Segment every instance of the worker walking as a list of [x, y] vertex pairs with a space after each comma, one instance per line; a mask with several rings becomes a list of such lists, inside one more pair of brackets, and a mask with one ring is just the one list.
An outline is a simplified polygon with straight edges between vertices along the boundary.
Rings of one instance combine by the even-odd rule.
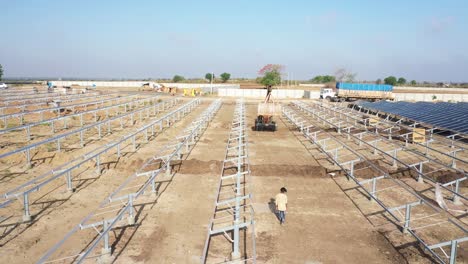
[[285, 219], [287, 207], [287, 197], [286, 192], [287, 194], [287, 190], [284, 186], [280, 189], [280, 193], [277, 194], [275, 198], [276, 209], [281, 226], [282, 225], [285, 223]]

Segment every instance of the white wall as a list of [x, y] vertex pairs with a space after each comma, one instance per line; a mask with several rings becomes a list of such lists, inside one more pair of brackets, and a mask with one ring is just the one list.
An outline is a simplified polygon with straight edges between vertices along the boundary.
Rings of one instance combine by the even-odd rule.
[[[227, 97], [237, 97], [258, 98], [265, 98], [267, 91], [266, 89], [239, 89], [223, 88], [219, 88], [218, 92], [218, 96]], [[296, 99], [303, 98], [305, 94], [303, 90], [278, 89], [274, 89], [272, 92], [273, 99]]]
[[405, 90], [423, 91], [432, 92], [444, 92], [442, 91], [451, 92], [468, 92], [468, 88], [443, 88], [425, 87], [410, 87], [398, 86], [394, 86], [394, 91]]
[[[186, 88], [190, 88], [188, 89], [195, 88], [210, 88], [210, 84], [208, 83], [160, 83], [163, 85], [167, 87]], [[237, 84], [220, 84], [216, 83], [212, 85], [214, 86], [212, 87], [223, 88], [228, 88], [239, 89], [241, 85]]]
[[308, 87], [314, 87], [319, 88], [324, 87], [327, 85], [325, 84], [299, 84], [299, 86]]
[[95, 85], [97, 87], [142, 87], [142, 85], [148, 83], [153, 84], [157, 84], [153, 82], [143, 81], [88, 81], [51, 81], [54, 86], [70, 86], [75, 85], [91, 87]]
[[[442, 94], [420, 93], [394, 93], [396, 101], [445, 101], [464, 102], [468, 102], [468, 94]], [[434, 94], [437, 98], [434, 100], [432, 98]]]

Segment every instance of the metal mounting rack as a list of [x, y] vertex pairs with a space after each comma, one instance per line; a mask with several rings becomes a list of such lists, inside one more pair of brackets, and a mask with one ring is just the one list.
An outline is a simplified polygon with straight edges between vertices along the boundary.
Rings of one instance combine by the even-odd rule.
[[[65, 109], [69, 109], [75, 112], [77, 108], [85, 108], [85, 112], [88, 108], [88, 106], [102, 104], [105, 102], [114, 101], [121, 101], [124, 97], [119, 97], [117, 98], [103, 99], [95, 101], [89, 102], [78, 103], [70, 105], [65, 106], [61, 105], [60, 106], [44, 108], [13, 113], [8, 114], [0, 115], [0, 118], [3, 122], [3, 124], [6, 131], [8, 128], [8, 121], [11, 119], [16, 118], [19, 120], [19, 124], [22, 125], [26, 122], [26, 117], [33, 117], [39, 115], [40, 121], [44, 121], [44, 113], [50, 113], [58, 116], [58, 117], [67, 115], [65, 114], [61, 115], [61, 111]], [[91, 99], [95, 99], [101, 97], [107, 98], [109, 95], [102, 95], [100, 96], [96, 96]]]
[[[194, 109], [200, 103], [196, 99], [190, 102], [147, 124], [135, 131], [103, 146], [97, 148], [77, 158], [47, 172], [1, 195], [0, 208], [5, 208], [13, 202], [17, 200], [22, 200], [23, 204], [23, 221], [27, 222], [31, 220], [31, 214], [29, 206], [30, 195], [48, 185], [52, 182], [63, 177], [65, 178], [67, 189], [70, 193], [74, 191], [72, 182], [73, 178], [73, 172], [89, 162], [95, 162], [96, 166], [96, 171], [98, 175], [102, 173], [101, 162], [101, 156], [109, 152], [115, 153], [119, 158], [124, 148], [123, 144], [131, 140], [132, 150], [136, 151], [137, 148], [136, 141], [138, 135], [143, 134], [145, 143], [149, 141], [149, 130], [151, 130], [151, 136], [155, 135], [155, 128], [159, 126], [159, 132], [163, 131], [164, 123], [169, 127], [174, 122], [180, 119], [181, 114], [185, 115]], [[175, 101], [179, 99], [172, 99]]]
[[[243, 100], [238, 100], [235, 107], [234, 116], [229, 137], [217, 192], [213, 215], [208, 226], [208, 230], [201, 262], [206, 264], [212, 237], [219, 235], [224, 235], [227, 240], [231, 243], [233, 249], [230, 256], [225, 258], [226, 262], [232, 261], [234, 263], [256, 263], [255, 230], [254, 215], [254, 211], [251, 205], [251, 199], [252, 195], [249, 190], [248, 181], [250, 178], [250, 170], [248, 150], [248, 143], [246, 130], [245, 109], [245, 105]], [[247, 253], [247, 249], [245, 249], [242, 255], [240, 248], [240, 242], [243, 238], [239, 231], [251, 227], [251, 252]], [[244, 241], [248, 241], [246, 233], [245, 235]], [[243, 247], [247, 247], [246, 242]]]
[[[392, 140], [391, 133], [389, 137], [381, 136], [380, 130], [388, 131], [388, 128], [380, 129], [377, 124], [372, 125], [372, 130], [368, 129], [366, 120], [359, 120], [359, 117], [351, 115], [343, 111], [339, 111], [334, 108], [329, 108], [318, 104], [308, 105], [301, 102], [295, 102], [296, 105], [310, 114], [314, 114], [318, 111], [321, 111], [321, 116], [316, 116], [331, 127], [337, 129], [338, 133], [348, 134], [348, 139], [352, 138], [361, 146], [370, 147], [374, 154], [378, 154], [389, 160], [393, 167], [401, 165], [416, 174], [419, 183], [426, 181], [434, 185], [439, 183], [429, 176], [440, 171], [446, 171], [456, 173], [460, 176], [447, 183], [441, 183], [441, 188], [450, 193], [455, 204], [461, 204], [462, 200], [466, 202], [466, 196], [460, 194], [460, 182], [467, 180], [467, 173], [454, 165], [456, 160], [465, 165], [468, 164], [467, 161], [448, 155], [433, 148], [428, 148], [427, 144], [423, 146], [425, 150], [424, 152], [410, 148], [407, 142]], [[436, 157], [441, 155], [449, 158], [452, 160], [448, 165]], [[391, 147], [390, 149], [380, 146], [379, 148], [379, 141]], [[337, 117], [341, 121], [337, 123], [329, 122]]]
[[[383, 170], [352, 147], [356, 142], [340, 134], [334, 135], [323, 128], [341, 122], [339, 118], [334, 118], [326, 115], [324, 110], [310, 109], [301, 102], [294, 103], [305, 116], [287, 107], [283, 108], [283, 115], [302, 132], [304, 136], [313, 143], [337, 166], [365, 192], [371, 201], [376, 201], [390, 217], [390, 221], [401, 228], [402, 232], [411, 234], [432, 256], [436, 260], [441, 263], [455, 263], [457, 246], [458, 244], [468, 240], [468, 231], [459, 220], [449, 217], [442, 211], [399, 180], [392, 178], [389, 173]], [[451, 239], [438, 243], [428, 243], [427, 228], [436, 228], [442, 225], [454, 232]], [[364, 169], [370, 170], [373, 176], [364, 178], [360, 173]], [[443, 249], [450, 245], [450, 254]], [[398, 195], [385, 195], [392, 191]], [[364, 168], [355, 166], [365, 164]]]
[[[59, 259], [61, 261], [69, 260], [74, 263], [81, 263], [91, 257], [98, 257], [105, 258], [110, 256], [112, 252], [110, 245], [110, 231], [123, 225], [133, 225], [136, 223], [135, 210], [135, 201], [143, 195], [150, 188], [150, 195], [157, 195], [155, 178], [164, 171], [171, 173], [168, 169], [168, 164], [173, 160], [179, 159], [183, 152], [189, 153], [189, 151], [200, 137], [214, 116], [221, 106], [222, 102], [219, 98], [211, 104], [200, 116], [197, 120], [191, 123], [185, 131], [181, 135], [177, 137], [164, 148], [166, 150], [171, 149], [172, 153], [162, 156], [159, 154], [148, 160], [136, 173], [132, 175], [118, 188], [107, 198], [101, 203], [98, 209], [87, 216], [77, 225], [59, 242], [48, 251], [45, 255], [41, 257], [37, 263], [46, 263], [72, 236], [81, 230], [92, 229], [98, 233], [87, 245], [85, 249], [78, 249], [79, 253]], [[96, 256], [90, 256], [101, 241], [103, 242], [103, 247], [100, 254]], [[157, 169], [154, 169], [154, 163], [162, 160], [166, 162]], [[121, 223], [125, 216], [127, 216], [127, 223]], [[199, 102], [198, 98], [195, 102]]]
[[[33, 111], [26, 108], [32, 108], [42, 106], [48, 106], [51, 104], [50, 101], [42, 101], [44, 102], [32, 103], [18, 104], [6, 106], [0, 106], [0, 115], [2, 116], [6, 115], [5, 111], [9, 110], [9, 112], [14, 109], [19, 109], [19, 112], [14, 112], [16, 113]], [[74, 105], [65, 105], [65, 103], [80, 101], [84, 99], [101, 99], [96, 101], [86, 102], [84, 103], [89, 103], [89, 105], [94, 105], [101, 102], [104, 98], [109, 97], [114, 95], [112, 94], [101, 94], [95, 96], [89, 97], [85, 96], [73, 98], [61, 99], [62, 107], [68, 107], [74, 109]], [[121, 98], [133, 96], [137, 95], [127, 95], [123, 96], [119, 95]], [[76, 105], [79, 106], [83, 106], [83, 102]], [[120, 97], [113, 97], [108, 100], [111, 100]], [[51, 107], [46, 107], [48, 108], [43, 108], [44, 111]]]
[[[120, 107], [124, 107], [123, 114], [129, 110], [133, 109], [134, 106], [150, 104], [154, 104], [158, 100], [159, 96], [154, 96], [146, 98], [134, 99], [127, 101], [121, 102], [123, 97], [117, 98], [113, 98], [99, 101], [95, 101], [93, 104], [102, 106], [91, 110], [86, 110], [82, 112], [60, 116], [59, 112], [61, 110], [54, 110], [50, 109], [42, 110], [41, 108], [41, 114], [47, 111], [56, 112], [59, 116], [54, 118], [44, 120], [41, 115], [41, 121], [37, 122], [30, 123], [6, 129], [0, 130], [0, 135], [3, 134], [8, 133], [12, 131], [25, 130], [26, 134], [26, 140], [29, 141], [31, 140], [31, 128], [41, 125], [50, 125], [52, 134], [56, 132], [56, 127], [55, 123], [59, 122], [63, 122], [63, 128], [67, 129], [69, 123], [72, 123], [72, 120], [78, 117], [80, 121], [81, 128], [84, 124], [84, 115], [94, 115], [94, 123], [98, 122], [98, 118], [97, 114], [102, 111], [105, 111], [106, 118], [109, 118], [109, 113], [112, 109], [116, 113], [120, 113]], [[104, 106], [104, 102], [111, 102], [113, 101], [117, 101], [117, 104], [112, 104], [108, 106]], [[87, 104], [76, 104], [72, 107], [76, 107], [78, 105], [87, 107], [90, 104], [86, 103]], [[20, 114], [14, 114], [16, 115], [21, 116], [21, 112]], [[22, 120], [22, 117], [19, 118]], [[5, 118], [4, 121], [6, 123]]]
[[134, 124], [135, 115], [138, 115], [141, 122], [144, 113], [148, 118], [152, 112], [154, 116], [155, 114], [160, 111], [160, 107], [165, 108], [167, 103], [173, 106], [178, 102], [175, 100], [170, 100], [168, 101], [164, 101], [160, 104], [150, 105], [112, 117], [108, 119], [84, 126], [78, 129], [60, 134], [56, 136], [34, 143], [0, 155], [0, 159], [13, 155], [24, 153], [26, 157], [26, 162], [30, 167], [32, 158], [31, 154], [31, 150], [35, 149], [43, 145], [50, 143], [55, 143], [56, 145], [55, 151], [60, 152], [62, 147], [61, 141], [74, 135], [78, 135], [80, 139], [80, 147], [84, 147], [85, 132], [94, 129], [98, 130], [98, 137], [101, 138], [103, 133], [103, 129], [109, 133], [112, 131], [112, 122], [119, 120], [120, 128], [124, 128], [124, 118], [130, 118], [131, 124]]
[[18, 99], [7, 99], [0, 102], [4, 104], [4, 106], [7, 106], [11, 104], [9, 103], [16, 102], [22, 102], [23, 104], [27, 102], [34, 102], [39, 101], [39, 102], [43, 101], [60, 100], [75, 98], [91, 98], [95, 96], [100, 94], [97, 92], [93, 92], [91, 93], [86, 93], [86, 95], [81, 94], [65, 95], [55, 96], [39, 97], [35, 97], [27, 99], [23, 99], [19, 96]]

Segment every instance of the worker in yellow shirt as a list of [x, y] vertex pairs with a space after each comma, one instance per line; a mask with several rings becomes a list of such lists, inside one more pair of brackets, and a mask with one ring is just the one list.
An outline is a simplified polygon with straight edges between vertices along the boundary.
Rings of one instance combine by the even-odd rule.
[[286, 192], [287, 194], [287, 190], [284, 186], [280, 189], [280, 193], [277, 194], [275, 198], [276, 210], [278, 212], [278, 216], [280, 221], [280, 223], [282, 226], [285, 222], [285, 218], [287, 207], [287, 197]]

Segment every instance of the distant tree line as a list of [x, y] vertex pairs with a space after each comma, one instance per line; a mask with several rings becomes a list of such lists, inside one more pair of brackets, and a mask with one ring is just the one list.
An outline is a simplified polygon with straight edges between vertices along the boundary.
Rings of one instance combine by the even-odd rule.
[[[214, 74], [212, 73], [206, 73], [204, 79], [210, 82], [213, 82], [213, 84], [216, 80], [216, 78]], [[231, 74], [226, 72], [225, 72], [220, 75], [220, 77], [222, 82], [225, 83], [231, 78]], [[179, 75], [175, 75], [172, 79], [172, 81], [176, 83], [181, 82], [186, 80], [183, 76]]]

